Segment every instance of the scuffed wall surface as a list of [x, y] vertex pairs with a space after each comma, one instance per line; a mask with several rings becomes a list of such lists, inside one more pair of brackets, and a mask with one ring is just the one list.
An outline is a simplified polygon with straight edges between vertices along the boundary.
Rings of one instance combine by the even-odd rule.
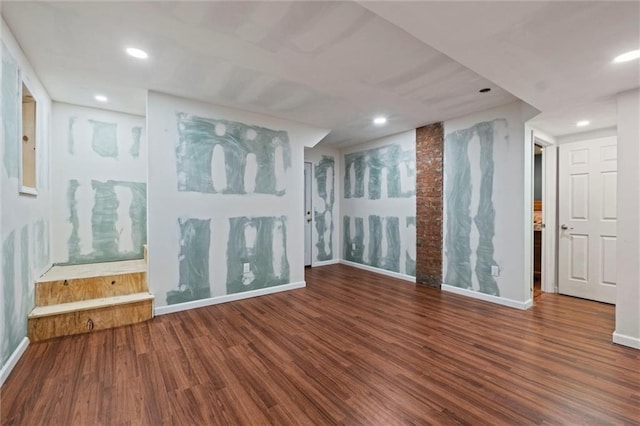
[[[8, 29], [2, 21], [2, 42], [1, 109], [0, 156], [3, 160], [0, 164], [0, 326], [0, 369], [4, 366], [26, 336], [28, 314], [34, 306], [34, 281], [50, 266], [49, 245], [51, 198], [49, 188], [49, 157], [50, 153], [49, 128], [51, 121], [51, 101]], [[36, 163], [36, 184], [37, 196], [20, 194], [19, 176], [21, 135], [20, 120], [21, 101], [20, 96], [21, 79], [25, 81], [37, 102]]]
[[351, 149], [344, 154], [343, 180], [342, 227], [342, 256], [346, 260], [406, 275], [415, 276], [416, 249], [415, 238], [415, 178], [416, 174], [415, 153], [415, 130], [377, 140]]
[[304, 278], [303, 252], [303, 145], [316, 136], [319, 130], [286, 121], [151, 92], [148, 103], [149, 136], [154, 142], [149, 152], [149, 208], [152, 213], [149, 217], [149, 281], [152, 291], [157, 295], [156, 306], [170, 305], [302, 282]]
[[52, 161], [53, 191], [61, 195], [53, 200], [53, 259], [55, 263], [66, 264], [92, 263], [143, 258], [143, 245], [147, 241], [146, 182], [146, 141], [144, 133], [145, 121], [142, 117], [54, 102], [54, 119], [53, 128], [54, 142], [65, 149], [55, 150]]
[[339, 150], [321, 146], [304, 150], [305, 162], [312, 163], [312, 240], [311, 244], [312, 256], [312, 265], [321, 262], [334, 261], [339, 259], [340, 227], [338, 206], [339, 196], [339, 188], [338, 184], [339, 174]]

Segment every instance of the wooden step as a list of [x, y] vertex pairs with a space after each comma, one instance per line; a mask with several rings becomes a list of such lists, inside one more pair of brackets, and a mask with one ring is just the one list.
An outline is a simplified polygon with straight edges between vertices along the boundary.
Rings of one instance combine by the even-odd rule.
[[123, 295], [37, 307], [28, 315], [28, 338], [33, 342], [44, 340], [56, 337], [91, 332], [145, 321], [153, 318], [153, 302], [154, 296], [146, 292]]
[[147, 292], [146, 272], [147, 266], [145, 260], [137, 260], [78, 265], [54, 266], [37, 281], [35, 287], [35, 303], [37, 307], [52, 305], [131, 294]]

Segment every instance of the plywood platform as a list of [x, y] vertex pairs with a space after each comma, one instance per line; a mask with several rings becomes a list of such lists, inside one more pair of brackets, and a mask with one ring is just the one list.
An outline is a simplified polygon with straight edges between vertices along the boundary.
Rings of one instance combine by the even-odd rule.
[[154, 296], [149, 293], [146, 278], [146, 263], [144, 259], [137, 260], [78, 265], [55, 266], [45, 273], [35, 284], [35, 296], [36, 306], [28, 318], [28, 335], [33, 342], [61, 336], [83, 333], [145, 321], [153, 317], [153, 304]]
[[148, 288], [146, 281], [146, 264], [143, 259], [134, 261], [112, 262], [82, 265], [62, 266], [55, 266], [48, 271], [36, 282], [35, 291], [35, 306], [45, 306], [54, 304], [75, 302], [84, 300], [146, 292]]
[[37, 280], [38, 283], [74, 279], [92, 278], [96, 277], [127, 274], [138, 272], [146, 272], [147, 266], [144, 259], [135, 260], [99, 263], [76, 265], [71, 265], [55, 266], [48, 270], [41, 278]]
[[70, 310], [54, 309], [64, 312], [42, 316], [29, 316], [28, 325], [28, 338], [33, 342], [45, 340], [56, 337], [73, 335], [111, 328], [145, 321], [153, 318], [152, 295], [147, 294], [147, 299], [131, 301], [125, 303], [121, 300], [118, 304], [106, 303], [102, 306], [74, 311]]
[[63, 314], [78, 311], [93, 310], [113, 306], [115, 306], [145, 301], [152, 301], [154, 296], [148, 293], [138, 293], [79, 301], [45, 306], [39, 306], [33, 309], [28, 318], [38, 318]]

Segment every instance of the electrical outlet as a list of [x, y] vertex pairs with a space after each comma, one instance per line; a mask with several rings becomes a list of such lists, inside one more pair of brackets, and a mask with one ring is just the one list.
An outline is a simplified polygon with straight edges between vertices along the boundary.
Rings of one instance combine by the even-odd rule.
[[499, 277], [500, 275], [500, 269], [499, 265], [491, 265], [491, 275], [494, 277]]
[[243, 263], [243, 274], [246, 274], [250, 272], [250, 263]]

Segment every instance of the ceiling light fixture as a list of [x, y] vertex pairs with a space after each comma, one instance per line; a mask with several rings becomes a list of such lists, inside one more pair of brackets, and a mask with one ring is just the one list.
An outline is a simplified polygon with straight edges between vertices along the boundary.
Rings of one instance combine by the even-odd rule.
[[591, 123], [590, 122], [589, 120], [580, 120], [582, 121], [578, 121], [576, 124], [577, 127], [582, 127], [587, 126]]
[[486, 93], [491, 91], [491, 88], [482, 88], [484, 89], [480, 89], [479, 92], [482, 93]]
[[126, 47], [126, 53], [133, 57], [140, 59], [147, 59], [148, 57], [148, 53], [140, 49], [132, 47], [128, 47], [127, 49]]
[[380, 116], [373, 119], [373, 123], [378, 126], [383, 125], [387, 123], [387, 118], [385, 117]]
[[94, 98], [96, 101], [103, 102], [103, 103], [108, 101], [108, 98], [106, 96], [99, 94], [97, 95], [95, 95]]
[[640, 49], [636, 49], [638, 50], [633, 50], [622, 54], [614, 58], [613, 62], [615, 63], [619, 63], [631, 61], [635, 59], [639, 59], [640, 57]]

